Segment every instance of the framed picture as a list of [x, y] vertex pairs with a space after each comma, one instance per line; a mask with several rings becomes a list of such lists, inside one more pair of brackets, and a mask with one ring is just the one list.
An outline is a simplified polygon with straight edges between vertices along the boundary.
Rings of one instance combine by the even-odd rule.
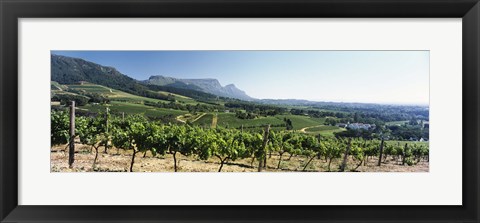
[[282, 222], [366, 222], [479, 222], [479, 155], [478, 149], [479, 41], [480, 6], [477, 1], [440, 1], [417, 0], [405, 2], [387, 0], [371, 1], [185, 1], [94, 1], [82, 0], [40, 1], [1, 1], [1, 111], [0, 115], [1, 187], [0, 218], [2, 222], [187, 222]]

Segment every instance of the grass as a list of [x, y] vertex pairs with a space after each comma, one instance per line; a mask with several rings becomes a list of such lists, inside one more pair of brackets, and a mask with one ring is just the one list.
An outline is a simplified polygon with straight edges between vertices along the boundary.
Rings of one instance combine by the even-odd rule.
[[210, 127], [212, 123], [212, 121], [214, 114], [208, 113], [210, 114], [207, 114], [201, 117], [201, 118], [194, 122], [192, 123], [200, 126], [203, 126]]
[[308, 134], [312, 134], [316, 135], [319, 134], [323, 136], [327, 136], [332, 137], [334, 136], [334, 133], [339, 132], [346, 131], [346, 130], [342, 128], [339, 128], [335, 129], [326, 130], [314, 131], [311, 132], [309, 131], [305, 132]]
[[[111, 112], [117, 113], [123, 112], [127, 114], [143, 114], [150, 117], [155, 117], [169, 115], [175, 115], [173, 116], [183, 115], [187, 113], [186, 111], [176, 110], [173, 109], [159, 108], [148, 106], [141, 104], [137, 104], [125, 102], [113, 101], [110, 104], [109, 108]], [[97, 105], [89, 104], [80, 108], [85, 109], [94, 112], [104, 112], [107, 106], [101, 105]]]
[[[84, 91], [92, 93], [96, 93], [101, 94], [108, 97], [111, 101], [109, 105], [110, 111], [114, 113], [139, 114], [143, 114], [150, 117], [157, 117], [161, 116], [170, 115], [176, 116], [183, 115], [187, 113], [186, 111], [177, 110], [165, 108], [158, 108], [150, 106], [144, 105], [144, 102], [151, 102], [155, 103], [160, 102], [165, 102], [169, 103], [168, 101], [144, 97], [131, 94], [121, 91], [109, 88], [104, 86], [93, 84], [84, 84], [82, 85], [68, 85], [68, 87], [75, 90]], [[94, 104], [89, 104], [80, 108], [93, 112], [104, 112], [106, 108], [104, 105]], [[194, 100], [187, 97], [175, 95], [176, 98], [181, 98], [184, 100]], [[168, 94], [167, 92], [163, 92], [163, 94]]]
[[180, 103], [193, 105], [200, 104], [204, 104], [206, 103], [196, 101], [196, 100], [189, 97], [188, 97], [181, 95], [168, 92], [162, 91], [160, 91], [156, 92], [163, 96], [167, 97], [169, 94], [174, 96], [175, 100]]
[[[263, 126], [267, 124], [274, 125], [284, 124], [283, 120], [276, 117], [268, 116], [270, 117], [262, 117], [254, 119], [240, 119], [236, 117], [234, 113], [217, 113], [218, 120], [217, 121], [217, 126], [223, 127], [234, 128], [241, 128], [243, 124], [244, 129], [253, 130], [263, 128]], [[202, 126], [209, 126], [212, 124], [212, 120], [215, 115], [216, 114], [208, 113], [196, 121], [195, 120], [194, 124]], [[276, 130], [280, 129], [284, 130], [286, 127], [271, 127]]]
[[285, 107], [295, 109], [311, 110], [314, 111], [327, 112], [342, 113], [347, 114], [350, 112], [337, 110], [332, 110], [320, 108], [313, 107], [311, 106], [293, 105], [286, 105], [282, 107]]
[[53, 81], [51, 81], [51, 90], [56, 90], [61, 91], [66, 89], [66, 86], [62, 85], [57, 82]]
[[[124, 112], [128, 114], [144, 114], [148, 116], [173, 115], [177, 116], [186, 114], [188, 112], [178, 110], [159, 108], [144, 105], [144, 102], [169, 102], [163, 100], [148, 98], [131, 94], [99, 85], [87, 83], [80, 85], [67, 85], [67, 87], [75, 90], [101, 94], [107, 97], [111, 100], [110, 110], [113, 112]], [[279, 127], [279, 125], [285, 125], [284, 118], [291, 119], [294, 130], [298, 130], [306, 127], [320, 125], [324, 123], [325, 118], [311, 118], [307, 116], [297, 115], [280, 115], [276, 116], [260, 117], [253, 119], [240, 119], [236, 117], [234, 113], [218, 113], [217, 125], [222, 127], [237, 128], [243, 127], [248, 129], [259, 128], [267, 124], [272, 125], [272, 129], [285, 129], [285, 127]], [[204, 104], [191, 98], [176, 94], [172, 94], [178, 102], [189, 104]], [[214, 114], [207, 114], [195, 121], [195, 124], [202, 125], [211, 125]], [[105, 106], [91, 104], [81, 107], [93, 112], [105, 111]], [[53, 91], [65, 92], [60, 90], [63, 85], [52, 82], [52, 88], [57, 88]], [[160, 90], [158, 93], [167, 96], [171, 93]], [[185, 118], [185, 121], [190, 118]], [[190, 119], [194, 120], [196, 117]]]
[[335, 130], [340, 128], [338, 127], [334, 126], [322, 125], [324, 126], [320, 126], [309, 128], [306, 129], [307, 132], [315, 132], [320, 131], [331, 130]]
[[167, 102], [169, 101], [144, 97], [131, 94], [121, 91], [109, 88], [104, 86], [92, 84], [85, 84], [81, 85], [68, 85], [69, 88], [77, 90], [83, 90], [87, 92], [101, 94], [108, 97], [110, 100], [115, 101], [124, 101], [138, 103], [138, 102], [147, 101], [156, 103], [159, 102]]
[[[242, 128], [242, 124], [245, 129], [257, 131], [258, 130], [263, 129], [265, 125], [270, 124], [272, 130], [278, 131], [285, 130], [285, 126], [277, 126], [280, 125], [285, 125], [284, 118], [290, 119], [295, 130], [299, 130], [305, 127], [323, 125], [325, 118], [311, 118], [306, 116], [294, 115], [281, 115], [264, 117], [260, 117], [253, 119], [238, 119], [234, 113], [218, 113], [217, 116], [218, 118], [217, 125], [221, 127], [236, 128]], [[208, 113], [193, 123], [201, 126], [210, 126], [213, 118], [215, 114]]]
[[[150, 106], [144, 105], [144, 102], [170, 102], [163, 100], [148, 98], [131, 94], [99, 85], [94, 84], [70, 85], [60, 85], [52, 81], [52, 91], [59, 93], [69, 93], [61, 90], [68, 87], [76, 90], [101, 94], [108, 97], [111, 101], [109, 107], [110, 111], [114, 113], [137, 114], [142, 114], [151, 117], [156, 117], [170, 115], [177, 117], [181, 120], [185, 121], [190, 120], [196, 120], [194, 124], [202, 126], [211, 126], [215, 113], [208, 113], [198, 118], [202, 114], [192, 115], [185, 111], [163, 108], [158, 108]], [[312, 127], [306, 132], [313, 134], [320, 134], [332, 137], [334, 132], [345, 131], [342, 129], [331, 126], [319, 126], [324, 124], [325, 118], [312, 118], [308, 116], [298, 115], [283, 115], [260, 117], [253, 119], [238, 119], [234, 113], [217, 113], [217, 126], [232, 128], [240, 128], [243, 126], [245, 130], [253, 131], [262, 130], [265, 125], [270, 124], [272, 130], [279, 131], [285, 130], [285, 126], [284, 118], [292, 120], [293, 130], [300, 130], [307, 127]], [[169, 94], [173, 95], [178, 102], [188, 104], [205, 104], [188, 97], [163, 91], [159, 91], [158, 93], [168, 97]], [[106, 107], [98, 104], [89, 104], [80, 108], [93, 112], [104, 112]]]
[[[144, 111], [138, 110], [139, 106], [135, 106], [146, 102], [159, 103], [157, 102], [167, 103], [171, 103], [170, 101], [139, 96], [106, 87], [105, 86], [87, 83], [88, 84], [76, 85], [68, 85], [67, 87], [71, 88], [71, 89], [93, 93], [97, 93], [105, 96], [109, 98], [112, 102], [113, 105], [116, 102], [123, 102], [130, 103], [134, 104], [125, 108], [125, 106], [120, 106], [119, 111], [131, 113], [135, 110], [140, 113]], [[163, 91], [157, 91], [159, 92], [154, 92], [166, 97], [170, 94], [174, 96], [175, 100], [180, 103], [193, 105], [200, 104], [205, 104], [205, 103], [196, 101], [196, 100], [185, 96], [167, 92]], [[158, 115], [159, 113], [158, 111], [162, 111], [161, 113], [167, 113], [177, 115], [185, 114], [186, 112], [181, 111], [177, 110], [157, 108], [156, 111], [146, 111], [145, 114]], [[57, 88], [52, 82], [52, 88]]]
[[243, 125], [244, 128], [253, 127], [259, 127], [267, 124], [274, 125], [279, 125], [284, 124], [284, 121], [272, 116], [255, 118], [256, 119], [240, 119], [235, 116], [235, 114], [231, 113], [220, 113], [218, 114], [218, 118], [217, 125], [219, 126], [233, 128], [239, 128]]
[[87, 98], [87, 97], [82, 95], [70, 92], [58, 90], [51, 90], [51, 92], [57, 95], [74, 95], [83, 97]]
[[283, 119], [286, 118], [291, 120], [292, 121], [293, 129], [295, 130], [299, 130], [303, 128], [311, 126], [315, 126], [324, 124], [325, 120], [325, 118], [312, 118], [307, 116], [297, 115], [276, 115], [278, 116], [274, 116], [279, 119], [283, 122]]
[[199, 112], [201, 113], [194, 114], [186, 113], [188, 114], [181, 115], [176, 118], [184, 122], [191, 121], [189, 122], [194, 122], [199, 119], [203, 117], [206, 114]]

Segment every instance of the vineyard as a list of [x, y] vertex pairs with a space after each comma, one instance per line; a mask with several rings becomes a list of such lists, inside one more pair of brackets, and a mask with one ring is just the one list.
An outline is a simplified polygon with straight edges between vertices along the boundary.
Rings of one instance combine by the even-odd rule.
[[[107, 112], [88, 116], [74, 116], [74, 131], [70, 127], [70, 113], [65, 111], [51, 111], [51, 142], [53, 151], [66, 151], [68, 147], [77, 147], [70, 161], [70, 168], [75, 168], [74, 157], [90, 167], [77, 170], [80, 171], [122, 171], [139, 172], [150, 171], [161, 172], [172, 171], [176, 172], [183, 171], [226, 171], [230, 172], [275, 171], [291, 172], [296, 171], [387, 171], [382, 166], [395, 167], [393, 171], [411, 171], [414, 166], [427, 166], [426, 171], [428, 171], [429, 152], [428, 144], [419, 143], [345, 137], [323, 136], [319, 134], [308, 134], [293, 130], [276, 130], [267, 125], [262, 129], [244, 129], [182, 124], [169, 124], [149, 119], [141, 114], [125, 115], [113, 115]], [[102, 163], [115, 161], [120, 159], [122, 167], [117, 170], [100, 168]], [[158, 164], [156, 170], [145, 166], [153, 163]], [[52, 171], [59, 171], [59, 165], [52, 165]], [[67, 161], [62, 158], [63, 166], [67, 165]], [[320, 130], [319, 126], [310, 130], [315, 131]], [[88, 148], [80, 151], [78, 148]], [[59, 157], [52, 152], [52, 156]]]

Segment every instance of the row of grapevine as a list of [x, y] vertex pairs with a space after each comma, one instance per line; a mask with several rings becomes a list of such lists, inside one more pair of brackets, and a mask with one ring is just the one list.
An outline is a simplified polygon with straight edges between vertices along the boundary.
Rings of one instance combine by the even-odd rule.
[[[252, 168], [255, 159], [259, 161], [259, 171], [266, 167], [267, 158], [274, 154], [278, 154], [279, 158], [276, 168], [281, 168], [281, 161], [290, 160], [293, 155], [305, 159], [304, 171], [314, 159], [321, 159], [328, 163], [328, 171], [333, 171], [332, 161], [343, 158], [353, 160], [357, 164], [350, 170], [355, 170], [369, 161], [373, 157], [379, 157], [381, 144], [380, 140], [366, 140], [358, 138], [346, 138], [324, 137], [286, 131], [247, 132], [235, 129], [215, 128], [203, 128], [196, 126], [171, 124], [167, 124], [151, 121], [140, 115], [131, 115], [123, 117], [112, 117], [107, 114], [100, 114], [95, 117], [76, 117], [76, 133], [82, 144], [91, 146], [96, 152], [93, 166], [97, 161], [99, 147], [104, 147], [105, 151], [112, 147], [125, 150], [132, 151], [130, 171], [133, 171], [133, 166], [138, 153], [150, 151], [154, 155], [172, 154], [174, 171], [178, 170], [177, 154], [189, 156], [199, 160], [207, 160], [213, 157], [219, 160], [219, 173], [225, 164], [240, 159], [251, 159]], [[382, 162], [389, 158], [398, 162], [399, 165], [413, 165], [424, 159], [428, 159], [428, 146], [414, 144], [384, 143]], [[68, 114], [61, 111], [51, 113], [51, 133], [52, 145], [67, 144], [69, 139], [68, 130]], [[338, 170], [342, 171], [346, 168], [344, 163]]]

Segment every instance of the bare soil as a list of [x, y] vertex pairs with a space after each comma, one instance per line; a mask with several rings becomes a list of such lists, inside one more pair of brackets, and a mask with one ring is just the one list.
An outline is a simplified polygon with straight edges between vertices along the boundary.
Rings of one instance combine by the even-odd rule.
[[[65, 146], [60, 146], [51, 148], [51, 172], [129, 172], [132, 155], [132, 151], [119, 150], [115, 148], [111, 148], [105, 154], [103, 146], [99, 150], [98, 159], [94, 167], [93, 164], [95, 153], [89, 146], [78, 144], [76, 146], [75, 161], [72, 168], [68, 168], [68, 152]], [[349, 159], [345, 171], [364, 172], [429, 172], [429, 163], [424, 160], [413, 166], [402, 165], [392, 157], [388, 157], [386, 162], [379, 166], [377, 166], [378, 159], [371, 157], [366, 165], [363, 164], [355, 170], [359, 162]], [[174, 172], [173, 156], [169, 154], [165, 155], [158, 155], [154, 157], [148, 151], [146, 155], [137, 152], [133, 169], [134, 172]], [[177, 154], [177, 168], [179, 172], [217, 172], [220, 166], [220, 162], [218, 158], [211, 158], [205, 161]], [[308, 161], [308, 158], [300, 156], [295, 156], [288, 160], [290, 155], [284, 155], [279, 169], [277, 169], [279, 158], [279, 154], [273, 154], [267, 160], [267, 165], [266, 172], [301, 172]], [[230, 160], [222, 167], [222, 172], [256, 172], [258, 167], [258, 161], [252, 162], [252, 158], [232, 161]], [[320, 159], [315, 158], [307, 167], [304, 171], [313, 172], [324, 172], [328, 171], [328, 162], [322, 158]], [[335, 159], [331, 164], [331, 171], [338, 171], [341, 163], [342, 159]]]

